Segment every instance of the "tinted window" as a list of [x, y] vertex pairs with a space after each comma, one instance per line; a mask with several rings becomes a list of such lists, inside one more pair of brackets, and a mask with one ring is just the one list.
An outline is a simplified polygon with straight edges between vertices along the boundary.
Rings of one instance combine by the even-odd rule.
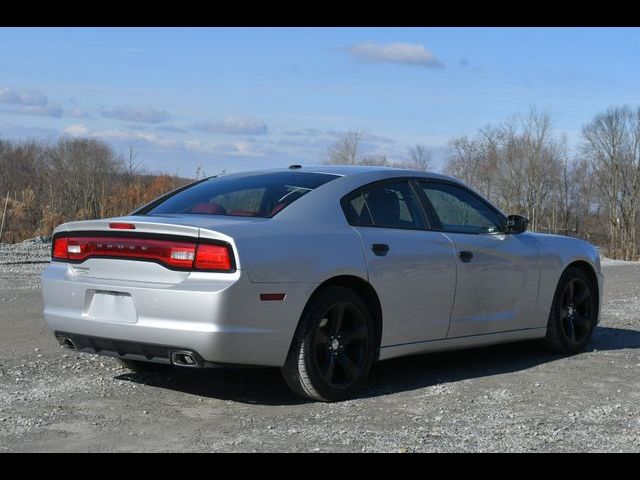
[[496, 212], [486, 203], [464, 189], [450, 184], [428, 183], [421, 183], [422, 187], [442, 225], [443, 230], [460, 233], [484, 233], [504, 231], [504, 218]]
[[338, 177], [337, 175], [303, 172], [278, 172], [241, 176], [223, 176], [210, 179], [191, 186], [138, 213], [147, 215], [162, 214], [195, 214], [262, 217], [271, 217], [310, 191]]
[[359, 225], [373, 225], [369, 211], [362, 193], [359, 193], [347, 202], [345, 204], [344, 208], [347, 219], [350, 224]]
[[408, 182], [399, 182], [380, 185], [364, 189], [345, 203], [344, 208], [349, 223], [356, 225], [363, 225], [396, 228], [424, 228], [424, 223], [418, 202]]

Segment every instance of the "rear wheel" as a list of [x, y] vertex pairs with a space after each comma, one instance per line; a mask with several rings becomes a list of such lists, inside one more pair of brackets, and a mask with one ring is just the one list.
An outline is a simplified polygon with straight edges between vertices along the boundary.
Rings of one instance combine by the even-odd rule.
[[294, 338], [282, 373], [289, 387], [298, 395], [320, 401], [336, 401], [348, 399], [356, 393], [366, 379], [373, 362], [375, 347], [374, 325], [370, 312], [360, 297], [348, 288], [342, 287], [332, 287], [319, 295], [306, 310], [302, 317]]
[[584, 350], [591, 337], [597, 321], [597, 300], [595, 294], [595, 289], [592, 282], [583, 270], [575, 267], [568, 267], [561, 277], [555, 295], [550, 314], [545, 341], [546, 347], [552, 351], [560, 353], [574, 353]]
[[170, 370], [173, 366], [172, 365], [155, 363], [135, 360], [118, 358], [119, 363], [126, 368], [135, 372], [157, 372], [166, 371]]

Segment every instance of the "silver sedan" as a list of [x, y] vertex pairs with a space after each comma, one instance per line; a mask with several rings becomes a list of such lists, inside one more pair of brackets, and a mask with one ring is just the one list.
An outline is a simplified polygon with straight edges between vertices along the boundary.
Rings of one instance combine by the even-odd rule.
[[286, 382], [298, 395], [331, 402], [353, 396], [366, 379], [373, 362], [400, 356], [538, 338], [551, 351], [571, 353], [583, 350], [598, 322], [603, 280], [598, 250], [581, 239], [526, 232], [527, 219], [516, 215], [507, 216], [460, 181], [441, 175], [380, 167], [294, 167], [226, 175], [200, 181], [165, 195], [125, 217], [67, 223], [55, 228], [51, 262], [42, 274], [45, 321], [63, 346], [85, 352], [114, 356], [132, 370], [253, 365], [281, 367]]

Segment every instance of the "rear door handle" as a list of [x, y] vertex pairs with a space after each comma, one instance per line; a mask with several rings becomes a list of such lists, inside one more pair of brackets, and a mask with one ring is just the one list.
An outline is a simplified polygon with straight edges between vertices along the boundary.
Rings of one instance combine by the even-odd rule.
[[371, 244], [371, 248], [374, 254], [379, 256], [383, 256], [387, 254], [390, 248], [389, 245], [385, 244], [377, 243]]
[[458, 254], [461, 261], [467, 263], [471, 261], [473, 257], [473, 253], [469, 251], [459, 251], [459, 253]]

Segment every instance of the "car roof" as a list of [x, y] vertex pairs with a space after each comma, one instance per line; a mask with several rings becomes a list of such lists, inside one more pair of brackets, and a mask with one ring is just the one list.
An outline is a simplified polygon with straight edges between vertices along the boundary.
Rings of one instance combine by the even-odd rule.
[[226, 173], [221, 175], [232, 175], [236, 176], [249, 175], [254, 175], [264, 173], [287, 172], [300, 172], [330, 174], [345, 177], [351, 177], [359, 175], [377, 173], [381, 174], [382, 178], [387, 175], [391, 177], [404, 176], [418, 176], [428, 178], [452, 180], [458, 182], [459, 181], [451, 177], [433, 172], [429, 172], [407, 169], [383, 166], [351, 165], [312, 165], [306, 166], [298, 165], [287, 167], [255, 170], [233, 173]]

